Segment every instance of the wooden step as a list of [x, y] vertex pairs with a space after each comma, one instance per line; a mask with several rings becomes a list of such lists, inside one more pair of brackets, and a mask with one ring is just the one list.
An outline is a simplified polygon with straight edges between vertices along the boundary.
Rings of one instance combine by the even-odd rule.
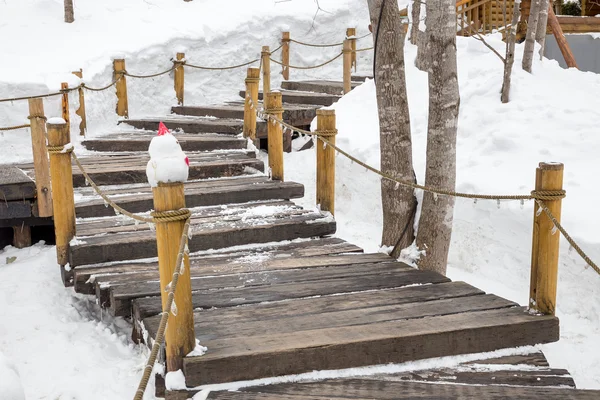
[[[304, 265], [298, 260], [292, 264], [288, 264], [286, 269], [274, 269], [283, 267], [270, 265], [271, 269], [262, 269], [258, 263], [245, 266], [246, 272], [231, 269], [231, 264], [227, 265], [229, 272], [221, 270], [221, 273], [214, 273], [212, 265], [195, 268], [191, 271], [191, 287], [196, 296], [195, 308], [226, 307], [238, 304], [236, 297], [226, 298], [231, 291], [215, 292], [219, 289], [236, 288], [240, 289], [245, 288], [255, 302], [259, 302], [260, 297], [252, 296], [259, 293], [261, 287], [291, 283], [307, 283], [317, 281], [366, 276], [378, 272], [382, 274], [390, 274], [406, 270], [406, 266], [399, 266], [387, 259], [388, 263], [382, 261], [384, 255], [326, 256], [314, 257], [313, 264]], [[130, 280], [140, 278], [123, 276], [121, 281], [111, 281], [112, 276], [105, 280], [99, 279], [96, 283], [96, 294], [101, 303], [109, 304], [113, 315], [123, 316], [130, 315], [131, 309], [131, 303], [134, 299], [155, 296], [159, 299], [160, 293], [160, 286], [158, 282], [158, 274], [146, 273], [144, 278], [153, 280], [149, 281], [137, 282]], [[243, 304], [252, 304], [252, 300], [245, 299]], [[254, 294], [252, 288], [258, 288]]]
[[[342, 96], [320, 93], [297, 91], [281, 90], [282, 96], [282, 101], [285, 103], [308, 104], [323, 106], [329, 106], [336, 102]], [[245, 98], [245, 89], [239, 92], [240, 97]], [[263, 97], [262, 91], [259, 91], [258, 97], [261, 101]]]
[[[342, 253], [361, 253], [362, 249], [339, 238], [327, 237], [314, 239], [301, 239], [290, 242], [278, 242], [270, 244], [259, 244], [252, 246], [244, 246], [244, 249], [236, 250], [227, 248], [217, 252], [213, 251], [201, 251], [190, 255], [191, 268], [195, 269], [210, 266], [213, 275], [229, 273], [233, 270], [244, 272], [257, 269], [257, 265], [262, 270], [267, 270], [275, 260], [281, 260], [285, 258], [287, 263], [301, 256], [305, 267], [322, 261], [315, 256], [336, 255]], [[147, 262], [129, 263], [115, 263], [104, 265], [79, 266], [74, 268], [74, 285], [77, 292], [88, 294], [97, 293], [95, 288], [100, 281], [104, 284], [121, 283], [123, 277], [135, 276], [139, 274], [154, 273], [158, 270], [157, 260]]]
[[351, 81], [356, 82], [365, 82], [367, 78], [368, 79], [373, 79], [373, 76], [371, 75], [352, 75], [351, 77]]
[[[202, 106], [176, 106], [172, 107], [172, 112], [176, 114], [202, 117], [205, 116], [220, 118], [244, 119], [244, 106], [243, 102], [232, 102], [224, 105]], [[318, 106], [311, 105], [291, 104], [286, 104], [282, 104], [284, 109], [283, 119], [287, 122], [295, 126], [303, 126], [310, 125], [311, 121], [316, 117], [316, 110]]]
[[186, 133], [212, 133], [234, 135], [242, 134], [243, 128], [243, 120], [233, 119], [224, 119], [193, 117], [179, 117], [167, 116], [169, 117], [157, 118], [127, 119], [119, 121], [139, 129], [157, 131], [159, 122], [163, 122], [170, 130], [181, 130]]
[[[282, 81], [281, 85], [282, 89], [296, 91], [313, 92], [342, 96], [343, 94], [343, 81], [317, 80], [307, 80], [305, 81]], [[359, 86], [362, 83], [354, 80], [351, 84], [352, 88]]]
[[[150, 158], [146, 151], [141, 153], [130, 153], [106, 154], [80, 158], [81, 163], [94, 182], [99, 185], [133, 184], [147, 182], [146, 167]], [[254, 151], [227, 151], [212, 153], [187, 153], [190, 162], [189, 175], [190, 180], [233, 176], [256, 173], [264, 170], [264, 163], [257, 159]], [[85, 186], [85, 178], [77, 166], [73, 162], [73, 183], [75, 187]], [[28, 172], [28, 176], [34, 176], [33, 164], [24, 164], [20, 167]]]
[[[251, 203], [245, 206], [227, 207], [209, 207], [192, 209], [192, 227], [193, 237], [188, 244], [191, 252], [209, 249], [215, 249], [251, 243], [261, 243], [329, 235], [335, 232], [335, 223], [331, 217], [320, 212], [303, 210], [288, 202], [273, 202], [264, 204], [258, 203]], [[155, 233], [149, 230], [146, 225], [137, 225], [117, 217], [106, 217], [95, 221], [85, 220], [77, 225], [78, 236], [81, 240], [79, 244], [71, 246], [70, 263], [72, 267], [88, 264], [156, 257], [156, 240]]]
[[[594, 400], [599, 398], [600, 391], [588, 390], [576, 390], [571, 388], [553, 387], [529, 387], [490, 385], [462, 385], [446, 382], [426, 383], [422, 382], [386, 380], [383, 375], [376, 378], [371, 377], [331, 380], [316, 382], [295, 383], [245, 388], [234, 391], [213, 391], [205, 398], [212, 400], [318, 400], [326, 399], [347, 400], [367, 399], [372, 400], [445, 400], [466, 399], [505, 400], [509, 399], [530, 400]], [[188, 393], [167, 392], [166, 400], [182, 400], [188, 398]], [[548, 375], [541, 373], [541, 377]]]
[[[147, 151], [151, 140], [157, 133], [150, 131], [141, 131], [132, 133], [128, 132], [124, 133], [111, 134], [104, 137], [84, 140], [82, 144], [86, 149], [94, 151], [123, 152]], [[174, 133], [184, 151], [203, 151], [247, 149], [247, 140], [240, 137], [233, 137], [230, 135], [220, 135], [214, 134], [198, 135], [180, 134]]]
[[22, 201], [26, 199], [34, 199], [36, 196], [36, 185], [30, 177], [18, 167], [11, 165], [0, 165], [0, 193], [2, 197], [1, 201], [5, 202], [15, 200]]
[[[203, 181], [186, 182], [185, 187], [186, 206], [191, 207], [209, 206], [211, 205], [280, 199], [291, 199], [304, 197], [304, 186], [298, 183], [273, 181], [263, 176], [259, 177], [241, 177], [233, 179], [223, 179]], [[137, 185], [126, 194], [110, 196], [118, 205], [131, 212], [139, 213], [148, 211], [153, 208], [153, 196], [150, 186], [146, 184], [142, 186]], [[115, 216], [114, 209], [105, 207], [104, 200], [96, 196], [92, 199], [86, 200], [79, 200], [76, 205], [76, 214], [78, 218], [83, 218], [107, 216]]]

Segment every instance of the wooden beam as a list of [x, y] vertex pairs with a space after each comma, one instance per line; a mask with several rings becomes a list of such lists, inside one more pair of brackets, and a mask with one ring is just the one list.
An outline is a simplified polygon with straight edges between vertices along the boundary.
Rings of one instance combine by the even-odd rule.
[[46, 128], [43, 103], [43, 99], [29, 99], [29, 116], [31, 128], [33, 160], [34, 166], [37, 197], [38, 215], [41, 217], [48, 217], [53, 215], [52, 198], [50, 174], [50, 168], [46, 143]]
[[564, 58], [568, 68], [578, 68], [576, 61], [573, 55], [570, 47], [565, 37], [559, 22], [555, 14], [551, 4], [550, 3], [548, 10], [548, 24], [551, 28], [559, 48]]

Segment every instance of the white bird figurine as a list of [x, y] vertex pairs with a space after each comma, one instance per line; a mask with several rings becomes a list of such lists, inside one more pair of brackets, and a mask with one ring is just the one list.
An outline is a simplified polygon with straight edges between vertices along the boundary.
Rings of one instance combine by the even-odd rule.
[[189, 171], [189, 159], [182, 150], [180, 145], [176, 138], [172, 135], [164, 124], [160, 122], [157, 136], [152, 139], [148, 150], [151, 158], [147, 165], [146, 172], [148, 181], [152, 187], [157, 187], [159, 182], [167, 183], [172, 182], [184, 182], [188, 179]]

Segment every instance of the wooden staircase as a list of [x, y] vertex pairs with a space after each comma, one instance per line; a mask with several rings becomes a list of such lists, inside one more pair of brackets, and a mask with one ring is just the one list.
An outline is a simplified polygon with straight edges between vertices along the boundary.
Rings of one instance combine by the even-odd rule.
[[[120, 206], [135, 212], [147, 212], [154, 206], [144, 172], [148, 157], [145, 151], [160, 119], [174, 130], [190, 159], [190, 181], [185, 184], [187, 205], [192, 212], [190, 271], [197, 337], [209, 352], [202, 357], [190, 356], [183, 359], [187, 387], [323, 370], [412, 361], [426, 358], [482, 352], [556, 341], [559, 337], [558, 318], [531, 314], [513, 302], [430, 271], [419, 271], [384, 254], [364, 254], [359, 247], [333, 236], [337, 226], [331, 214], [299, 207], [290, 200], [304, 196], [302, 184], [270, 180], [263, 172], [265, 167], [240, 136], [242, 125], [239, 102], [205, 107], [174, 107], [170, 117], [134, 119], [121, 122], [138, 129], [116, 132], [105, 138], [84, 140], [85, 146], [98, 152], [81, 160], [93, 177]], [[70, 270], [63, 269], [63, 280], [78, 292], [94, 296], [98, 304], [114, 315], [132, 319], [134, 339], [151, 345], [156, 334], [161, 304], [154, 231], [116, 214], [97, 199], [79, 174], [75, 172], [77, 225], [77, 236], [70, 245]], [[340, 96], [341, 81], [286, 82], [282, 89], [286, 122], [307, 126], [320, 106], [333, 104]], [[351, 382], [343, 380], [310, 386], [277, 386], [265, 393], [251, 390], [242, 394], [216, 393], [209, 398], [313, 399], [332, 396], [335, 390], [346, 391]], [[399, 388], [407, 387], [405, 382], [377, 383], [360, 381], [369, 391], [358, 391], [354, 398], [407, 398]], [[167, 399], [187, 398], [191, 392], [168, 391]], [[165, 390], [158, 377], [157, 390]], [[31, 166], [23, 165], [24, 169], [32, 174]]]

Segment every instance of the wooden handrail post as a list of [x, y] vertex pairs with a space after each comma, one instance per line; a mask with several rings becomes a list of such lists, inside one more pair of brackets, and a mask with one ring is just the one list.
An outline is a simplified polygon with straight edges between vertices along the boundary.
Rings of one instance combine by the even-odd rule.
[[67, 128], [68, 139], [70, 142], [70, 123], [69, 100], [69, 94], [68, 90], [69, 86], [67, 82], [63, 82], [60, 89], [64, 91], [61, 97], [61, 102], [62, 118], [65, 120]]
[[270, 92], [271, 88], [270, 83], [270, 58], [271, 54], [269, 46], [262, 46], [261, 59], [263, 75], [263, 99], [265, 98], [266, 94]]
[[[176, 371], [183, 368], [183, 358], [195, 348], [195, 336], [193, 314], [189, 257], [186, 253], [183, 258], [184, 268], [184, 273], [179, 276], [174, 298], [177, 313], [170, 313], [165, 335], [166, 345], [166, 357], [167, 371]], [[184, 228], [185, 220], [169, 222], [156, 222], [156, 233], [162, 304], [165, 310], [168, 297], [167, 287], [172, 280], [180, 247], [180, 243]], [[185, 208], [184, 186], [183, 182], [165, 183], [160, 182], [153, 189], [154, 209], [159, 212], [175, 210]]]
[[[283, 137], [282, 126], [274, 120], [267, 120], [268, 132], [268, 159], [271, 172], [271, 179], [284, 181], [283, 150]], [[265, 111], [267, 114], [271, 114], [281, 121], [283, 117], [282, 96], [280, 91], [275, 91], [266, 94]]]
[[[81, 120], [79, 127], [81, 136], [85, 136], [87, 129], [87, 120], [85, 108], [85, 104], [84, 89], [80, 86], [78, 90], [79, 100], [79, 107], [75, 113], [80, 116]], [[82, 68], [78, 71], [71, 72], [75, 75], [81, 79], [83, 79]]]
[[50, 167], [47, 150], [46, 141], [46, 128], [43, 101], [40, 97], [35, 99], [29, 99], [29, 118], [31, 126], [32, 147], [33, 159], [35, 174], [35, 180], [37, 196], [38, 217], [49, 217], [53, 215], [52, 199], [52, 195], [50, 177]]
[[[69, 255], [69, 243], [75, 235], [75, 213], [71, 156], [67, 150], [65, 153], [50, 153], [50, 174], [52, 182], [52, 192], [57, 259], [59, 265], [64, 266], [68, 263]], [[59, 119], [49, 120], [47, 124], [48, 140], [48, 145], [52, 147], [58, 147], [70, 144], [66, 121]]]
[[[536, 202], [534, 208], [533, 236], [529, 308], [537, 312], [554, 315], [556, 307], [556, 300], [560, 234], [555, 228], [553, 223]], [[563, 190], [563, 175], [564, 165], [560, 163], [540, 163], [536, 171], [536, 191], [545, 190]], [[561, 218], [561, 205], [562, 201], [559, 199], [550, 201], [544, 199], [544, 203], [559, 222]]]
[[[328, 211], [334, 214], [335, 208], [335, 151], [333, 147], [327, 145], [319, 138], [317, 142], [316, 194], [316, 200], [321, 210]], [[335, 145], [335, 136], [337, 135], [335, 110], [329, 109], [319, 109], [316, 111], [317, 119], [317, 133], [321, 134], [326, 140]]]
[[123, 74], [126, 72], [125, 61], [124, 59], [114, 59], [113, 62], [113, 80], [120, 79], [116, 84], [116, 90], [117, 100], [116, 111], [117, 115], [128, 118], [128, 100], [127, 91], [126, 76]]
[[[174, 72], [174, 87], [176, 94], [178, 105], [183, 106], [184, 104], [184, 66], [182, 63], [178, 63], [176, 68]], [[185, 54], [180, 52], [176, 53], [176, 61], [183, 61], [185, 58]]]
[[282, 46], [282, 75], [284, 80], [289, 80], [289, 76], [290, 70], [289, 72], [290, 54], [290, 32], [282, 32], [282, 38], [281, 42]]
[[354, 68], [355, 72], [356, 72], [357, 64], [357, 55], [356, 50], [357, 46], [356, 33], [356, 28], [347, 28], [346, 33], [346, 39], [350, 40], [352, 53], [351, 63]]
[[256, 115], [258, 104], [258, 93], [260, 77], [260, 69], [251, 67], [247, 69], [247, 78], [245, 79], [246, 93], [244, 108], [244, 120], [243, 133], [244, 137], [248, 138], [255, 142], [256, 138]]
[[343, 43], [343, 93], [345, 94], [351, 91], [351, 76], [352, 56], [353, 52], [351, 46], [350, 40], [346, 39]]

